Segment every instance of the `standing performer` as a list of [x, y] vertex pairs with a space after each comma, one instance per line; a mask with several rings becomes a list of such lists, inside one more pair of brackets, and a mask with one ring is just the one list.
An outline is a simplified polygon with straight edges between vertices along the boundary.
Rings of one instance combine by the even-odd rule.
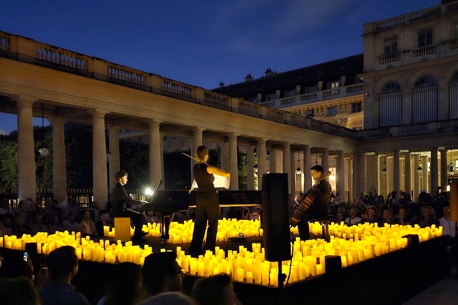
[[195, 214], [195, 219], [193, 235], [189, 250], [190, 255], [197, 258], [202, 252], [201, 250], [204, 236], [208, 220], [208, 225], [205, 249], [213, 251], [215, 247], [219, 214], [219, 198], [213, 183], [215, 178], [213, 174], [225, 177], [230, 177], [230, 173], [221, 170], [214, 166], [205, 164], [208, 159], [208, 149], [204, 146], [199, 146], [196, 151], [197, 162], [199, 162], [193, 166], [193, 174], [198, 187], [196, 192], [194, 190], [196, 207]]
[[116, 217], [130, 217], [132, 222], [135, 227], [134, 235], [132, 240], [136, 242], [142, 241], [142, 237], [147, 234], [142, 232], [142, 225], [143, 215], [139, 212], [132, 210], [132, 207], [139, 206], [143, 205], [146, 202], [142, 201], [133, 200], [127, 193], [125, 189], [125, 185], [128, 180], [128, 173], [124, 171], [119, 171], [115, 177], [118, 182], [111, 197], [112, 203], [113, 204], [112, 209], [113, 218]]
[[306, 240], [310, 239], [309, 225], [308, 221], [313, 218], [328, 217], [328, 208], [330, 200], [331, 187], [328, 181], [326, 180], [327, 176], [323, 172], [323, 167], [320, 165], [316, 165], [311, 168], [311, 173], [315, 183], [309, 191], [298, 201], [299, 205], [294, 212], [290, 222], [291, 225], [298, 225], [299, 234], [301, 240]]

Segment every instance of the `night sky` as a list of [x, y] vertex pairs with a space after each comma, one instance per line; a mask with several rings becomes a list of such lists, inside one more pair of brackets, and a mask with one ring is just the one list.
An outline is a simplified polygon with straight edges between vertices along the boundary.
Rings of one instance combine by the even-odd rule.
[[[82, 0], [76, 1], [56, 0], [30, 1], [22, 0], [1, 0], [0, 21], [0, 31], [23, 36], [45, 43], [186, 83], [208, 89], [215, 89], [221, 81], [227, 85], [244, 81], [245, 76], [250, 73], [254, 78], [262, 77], [267, 67], [279, 73], [344, 57], [363, 53], [362, 37], [363, 24], [395, 17], [407, 13], [439, 5], [440, 0], [273, 0], [202, 0], [198, 1], [124, 0]], [[0, 132], [16, 130], [16, 116], [0, 113]], [[40, 127], [42, 118], [37, 118], [34, 123]]]

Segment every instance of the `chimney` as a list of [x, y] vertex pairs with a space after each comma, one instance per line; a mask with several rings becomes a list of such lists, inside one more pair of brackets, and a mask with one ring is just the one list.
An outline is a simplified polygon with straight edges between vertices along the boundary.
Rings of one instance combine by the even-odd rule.
[[246, 82], [251, 81], [253, 80], [253, 76], [252, 78], [251, 74], [249, 74], [245, 77], [245, 81], [248, 81]]
[[274, 74], [272, 70], [269, 68], [267, 70], [266, 68], [265, 75], [266, 77], [271, 76]]
[[222, 88], [223, 88], [225, 84], [221, 81], [219, 84], [219, 87]]

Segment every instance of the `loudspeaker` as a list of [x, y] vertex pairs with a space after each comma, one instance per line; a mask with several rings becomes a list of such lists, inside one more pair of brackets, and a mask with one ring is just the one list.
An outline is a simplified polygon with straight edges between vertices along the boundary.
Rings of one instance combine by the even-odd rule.
[[286, 173], [271, 173], [262, 175], [262, 203], [263, 235], [266, 261], [283, 261], [291, 259], [290, 230], [289, 225], [288, 188], [288, 181]]
[[458, 182], [452, 182], [450, 185], [449, 204], [450, 202], [450, 220], [453, 221], [457, 222], [458, 220]]

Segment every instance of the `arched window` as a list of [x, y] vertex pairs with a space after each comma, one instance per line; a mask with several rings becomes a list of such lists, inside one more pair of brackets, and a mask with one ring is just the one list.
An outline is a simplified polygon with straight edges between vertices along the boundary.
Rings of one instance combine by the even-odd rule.
[[420, 88], [429, 86], [433, 86], [437, 85], [437, 81], [436, 80], [433, 76], [429, 75], [427, 75], [420, 77], [415, 83], [414, 88]]
[[387, 82], [383, 87], [381, 91], [381, 94], [385, 94], [395, 92], [400, 92], [401, 90], [400, 85], [396, 82]]
[[435, 78], [431, 75], [424, 75], [419, 77], [415, 83], [414, 88], [412, 92], [412, 124], [427, 122], [437, 121], [438, 107], [438, 93], [437, 82]]
[[402, 125], [402, 96], [400, 84], [394, 81], [389, 81], [382, 87], [381, 92], [379, 96], [379, 127]]

